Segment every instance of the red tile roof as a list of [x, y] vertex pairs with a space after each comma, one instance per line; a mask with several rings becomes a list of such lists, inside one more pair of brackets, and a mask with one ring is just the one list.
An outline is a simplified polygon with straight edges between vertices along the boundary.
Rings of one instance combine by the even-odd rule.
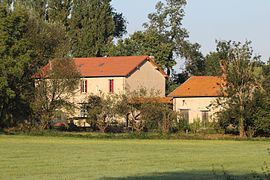
[[[161, 73], [166, 77], [167, 77], [166, 73], [158, 66], [157, 65], [151, 57], [147, 56], [120, 56], [116, 57], [103, 57], [81, 58], [75, 58], [73, 59], [75, 63], [76, 66], [80, 72], [82, 77], [112, 77], [114, 76], [125, 77], [133, 73], [136, 69], [142, 65], [147, 61], [151, 62], [154, 67]], [[46, 73], [48, 70], [50, 65], [48, 64], [42, 68], [41, 72]]]
[[192, 76], [185, 82], [177, 88], [171, 93], [168, 95], [171, 97], [216, 97], [221, 96], [221, 90], [222, 78], [217, 76]]

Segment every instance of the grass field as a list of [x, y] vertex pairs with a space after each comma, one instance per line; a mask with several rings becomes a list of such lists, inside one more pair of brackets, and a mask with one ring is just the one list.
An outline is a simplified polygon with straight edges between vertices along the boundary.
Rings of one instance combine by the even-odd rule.
[[99, 140], [63, 137], [42, 137], [20, 136], [10, 136], [0, 135], [0, 179], [219, 179], [212, 172], [213, 166], [218, 174], [222, 174], [221, 165], [223, 165], [227, 172], [235, 177], [240, 179], [248, 177], [253, 170], [261, 174], [264, 161], [270, 163], [270, 157], [267, 151], [270, 147], [270, 143], [265, 141], [234, 141], [204, 140], [205, 141], [194, 140]]

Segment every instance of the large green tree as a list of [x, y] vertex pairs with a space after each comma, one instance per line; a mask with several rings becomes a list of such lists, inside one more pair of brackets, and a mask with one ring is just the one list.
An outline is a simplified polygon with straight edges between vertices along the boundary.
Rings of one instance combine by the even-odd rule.
[[0, 127], [4, 127], [9, 126], [14, 124], [14, 116], [20, 117], [24, 114], [23, 110], [25, 99], [26, 97], [22, 94], [25, 92], [24, 83], [21, 83], [25, 77], [25, 71], [30, 64], [32, 52], [31, 50], [31, 46], [28, 39], [23, 36], [27, 30], [27, 25], [28, 17], [26, 13], [21, 10], [17, 10], [13, 12], [9, 11], [5, 4], [1, 4], [0, 7], [0, 68]]
[[263, 73], [263, 79], [262, 83], [263, 91], [260, 91], [262, 92], [256, 94], [256, 98], [255, 101], [256, 103], [254, 107], [255, 111], [253, 111], [252, 116], [254, 123], [255, 135], [260, 136], [270, 136], [270, 111], [269, 106], [270, 108], [270, 85], [269, 87], [270, 81], [270, 58], [269, 60], [266, 64], [262, 65]]
[[258, 57], [252, 55], [253, 52], [249, 41], [243, 44], [234, 42], [225, 42], [224, 45], [226, 45], [227, 51], [227, 58], [221, 61], [224, 82], [221, 86], [224, 94], [227, 97], [220, 99], [220, 105], [222, 106], [221, 113], [221, 118], [224, 118], [224, 114], [229, 115], [232, 120], [234, 120], [235, 125], [238, 127], [241, 137], [247, 136], [247, 132], [252, 128], [251, 116], [250, 112], [253, 112], [256, 94], [261, 89], [262, 77], [262, 72], [257, 68]]
[[107, 48], [111, 45], [114, 37], [118, 37], [122, 36], [125, 31], [125, 21], [121, 14], [114, 13], [113, 9], [110, 3], [112, 0], [74, 0], [71, 19], [70, 28], [70, 35], [72, 48], [71, 49], [72, 55], [78, 57], [97, 56], [102, 56], [106, 55]]
[[77, 57], [98, 56], [102, 56], [107, 55], [107, 48], [112, 45], [114, 38], [118, 38], [123, 36], [126, 32], [126, 21], [121, 13], [116, 12], [111, 5], [111, 0], [40, 0], [16, 0], [18, 5], [23, 5], [28, 8], [36, 12], [41, 19], [47, 22], [52, 23], [59, 23], [64, 25], [66, 32], [68, 32], [70, 40], [72, 47], [70, 51], [70, 55]]
[[18, 6], [25, 6], [25, 7], [35, 11], [36, 15], [43, 20], [48, 20], [48, 0], [13, 0], [14, 3], [15, 1], [15, 9]]
[[223, 60], [227, 60], [229, 58], [228, 56], [231, 50], [231, 47], [232, 41], [216, 41], [216, 51], [211, 52], [206, 55], [205, 60], [205, 71], [204, 75], [213, 76], [218, 76], [222, 75], [221, 63]]
[[180, 58], [186, 58], [187, 73], [194, 75], [202, 74], [204, 70], [204, 60], [202, 55], [199, 50], [200, 48], [199, 44], [193, 44], [188, 41], [188, 34], [187, 29], [183, 28], [182, 21], [185, 14], [183, 9], [186, 4], [186, 0], [166, 0], [165, 3], [159, 1], [156, 5], [156, 12], [152, 13], [148, 15], [149, 22], [144, 24], [145, 30], [143, 31], [136, 32], [124, 41], [123, 40], [119, 41], [112, 51], [109, 52], [114, 55], [136, 55], [140, 54], [155, 56], [156, 62], [166, 70], [168, 75], [171, 75], [173, 66], [176, 65], [176, 60]]
[[68, 43], [68, 38], [67, 40], [64, 29], [62, 26], [55, 24], [52, 25], [40, 20], [34, 13], [30, 13], [25, 9], [18, 6], [14, 10], [10, 10], [6, 3], [0, 3], [0, 14], [0, 74], [0, 127], [7, 127], [15, 125], [19, 121], [27, 119], [31, 111], [29, 105], [30, 100], [33, 95], [33, 81], [32, 76], [39, 68], [48, 63], [48, 59], [66, 54]]
[[67, 29], [69, 23], [68, 23], [72, 8], [73, 1], [71, 0], [12, 0], [16, 2], [15, 7], [16, 9], [16, 5], [22, 5], [29, 9], [34, 10], [37, 15], [43, 20], [51, 22], [55, 22], [62, 23]]
[[65, 114], [74, 113], [76, 106], [71, 99], [78, 90], [80, 74], [76, 68], [75, 64], [73, 60], [68, 58], [61, 58], [50, 61], [50, 69], [46, 72], [41, 72], [37, 74], [37, 78], [35, 84], [36, 84], [35, 91], [35, 99], [32, 104], [32, 107], [34, 111], [36, 120], [40, 123], [42, 129], [45, 129], [56, 114], [57, 111]]
[[55, 22], [62, 23], [67, 29], [68, 31], [69, 25], [69, 18], [71, 15], [73, 1], [71, 0], [48, 0], [48, 17], [50, 22]]

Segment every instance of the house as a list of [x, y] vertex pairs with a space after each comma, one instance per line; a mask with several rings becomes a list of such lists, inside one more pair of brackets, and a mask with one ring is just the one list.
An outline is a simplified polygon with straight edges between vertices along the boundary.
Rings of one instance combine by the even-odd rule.
[[[126, 93], [134, 91], [144, 87], [148, 92], [153, 91], [157, 92], [156, 97], [165, 97], [165, 92], [166, 80], [167, 76], [165, 72], [154, 62], [154, 58], [149, 56], [120, 56], [118, 57], [103, 57], [81, 58], [73, 58], [75, 65], [80, 73], [81, 75], [81, 81], [80, 85], [75, 93], [74, 97], [72, 98], [73, 102], [77, 104], [79, 108], [75, 113], [74, 117], [86, 117], [86, 111], [84, 107], [84, 103], [86, 102], [89, 95], [114, 94]], [[47, 64], [43, 69], [43, 71], [50, 68], [50, 64]]]
[[211, 104], [217, 100], [217, 98], [221, 97], [221, 91], [222, 77], [212, 76], [192, 76], [185, 82], [168, 95], [169, 97], [173, 97], [173, 107], [175, 111], [179, 111], [183, 118], [190, 123], [194, 123], [194, 120], [199, 120], [204, 123], [209, 121], [213, 121], [214, 117], [214, 113], [218, 111], [218, 108], [210, 107]]

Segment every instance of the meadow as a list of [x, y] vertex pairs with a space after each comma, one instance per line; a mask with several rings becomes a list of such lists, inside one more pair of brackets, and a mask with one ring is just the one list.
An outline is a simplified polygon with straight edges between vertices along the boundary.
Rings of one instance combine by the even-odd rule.
[[14, 136], [0, 135], [0, 179], [87, 179], [220, 179], [225, 178], [224, 173], [237, 179], [243, 179], [252, 177], [253, 172], [262, 173], [261, 167], [266, 163], [270, 164], [270, 157], [267, 150], [270, 146], [269, 141], [244, 141], [222, 140], [159, 140], [113, 139], [93, 139], [66, 137], [56, 137]]

